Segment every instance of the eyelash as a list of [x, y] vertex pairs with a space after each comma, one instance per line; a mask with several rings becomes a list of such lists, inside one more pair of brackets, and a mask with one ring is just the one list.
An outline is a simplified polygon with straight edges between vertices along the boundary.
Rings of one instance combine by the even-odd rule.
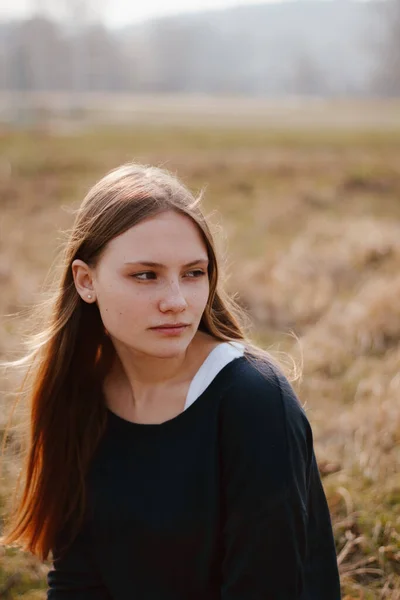
[[[143, 275], [154, 274], [152, 275], [156, 274], [152, 271], [146, 271], [148, 272], [143, 272], [132, 275], [132, 277], [136, 278], [139, 281], [151, 281], [151, 279], [139, 279], [139, 276]], [[206, 275], [205, 271], [199, 270], [194, 270], [192, 271], [187, 272], [190, 273], [196, 273], [198, 274], [194, 277], [190, 277], [190, 279], [196, 279], [201, 277], [202, 276]]]

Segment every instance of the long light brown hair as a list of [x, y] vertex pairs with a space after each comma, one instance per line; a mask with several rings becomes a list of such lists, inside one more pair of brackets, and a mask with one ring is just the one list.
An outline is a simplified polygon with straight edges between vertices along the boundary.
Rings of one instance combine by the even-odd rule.
[[71, 541], [78, 531], [85, 512], [85, 478], [89, 465], [106, 425], [107, 412], [100, 389], [114, 356], [114, 349], [103, 325], [97, 305], [85, 303], [76, 291], [71, 265], [77, 257], [94, 267], [109, 242], [142, 220], [168, 210], [174, 210], [191, 218], [199, 228], [208, 252], [210, 293], [199, 327], [220, 341], [242, 341], [246, 345], [248, 355], [270, 361], [271, 356], [252, 344], [245, 332], [247, 316], [235, 301], [220, 286], [219, 266], [212, 234], [200, 207], [201, 193], [197, 198], [173, 175], [161, 168], [136, 164], [126, 164], [110, 172], [91, 188], [78, 209], [61, 256], [60, 272], [55, 281], [55, 288], [50, 299], [47, 322], [29, 342], [28, 351], [22, 359], [8, 365], [24, 366], [25, 376], [19, 396], [27, 401], [29, 409], [29, 437], [19, 482], [23, 479], [23, 489], [6, 523], [5, 534], [1, 540], [4, 545], [17, 545], [45, 560], [54, 546], [57, 534], [69, 520]]

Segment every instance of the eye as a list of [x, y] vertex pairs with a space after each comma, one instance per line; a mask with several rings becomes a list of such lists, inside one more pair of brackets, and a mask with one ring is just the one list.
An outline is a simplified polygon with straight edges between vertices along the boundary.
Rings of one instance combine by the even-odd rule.
[[201, 277], [201, 276], [206, 274], [205, 271], [199, 270], [193, 270], [195, 271], [191, 271], [187, 272], [190, 273], [194, 274], [194, 277], [188, 277], [191, 278], [196, 278]]
[[145, 281], [149, 280], [147, 278], [143, 278], [143, 276], [151, 275], [155, 275], [155, 273], [153, 272], [141, 272], [143, 273], [138, 273], [131, 276], [141, 281]]

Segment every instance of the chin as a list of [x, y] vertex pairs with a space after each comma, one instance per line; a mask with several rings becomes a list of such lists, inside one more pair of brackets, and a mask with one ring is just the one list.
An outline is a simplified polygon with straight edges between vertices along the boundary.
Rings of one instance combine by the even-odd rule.
[[186, 342], [185, 344], [182, 340], [176, 340], [174, 341], [170, 340], [166, 340], [165, 342], [157, 345], [157, 347], [153, 347], [149, 350], [149, 354], [155, 357], [164, 358], [173, 358], [177, 357], [181, 355], [185, 352], [190, 343]]
[[154, 354], [162, 358], [173, 358], [180, 355], [185, 352], [189, 344], [185, 343], [181, 343], [169, 344], [165, 344], [164, 348], [162, 347], [154, 348]]

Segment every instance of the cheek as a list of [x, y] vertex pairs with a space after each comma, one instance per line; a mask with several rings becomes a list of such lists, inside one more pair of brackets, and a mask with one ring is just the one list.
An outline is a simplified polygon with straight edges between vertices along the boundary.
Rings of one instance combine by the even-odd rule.
[[101, 317], [106, 328], [110, 330], [126, 326], [128, 319], [131, 326], [135, 324], [135, 320], [140, 321], [145, 313], [149, 311], [149, 296], [132, 289], [119, 289], [111, 287], [99, 293], [98, 301]]
[[206, 306], [209, 295], [209, 286], [207, 281], [201, 286], [197, 286], [195, 290], [190, 293], [190, 303], [195, 307], [200, 310], [204, 310], [205, 306]]

